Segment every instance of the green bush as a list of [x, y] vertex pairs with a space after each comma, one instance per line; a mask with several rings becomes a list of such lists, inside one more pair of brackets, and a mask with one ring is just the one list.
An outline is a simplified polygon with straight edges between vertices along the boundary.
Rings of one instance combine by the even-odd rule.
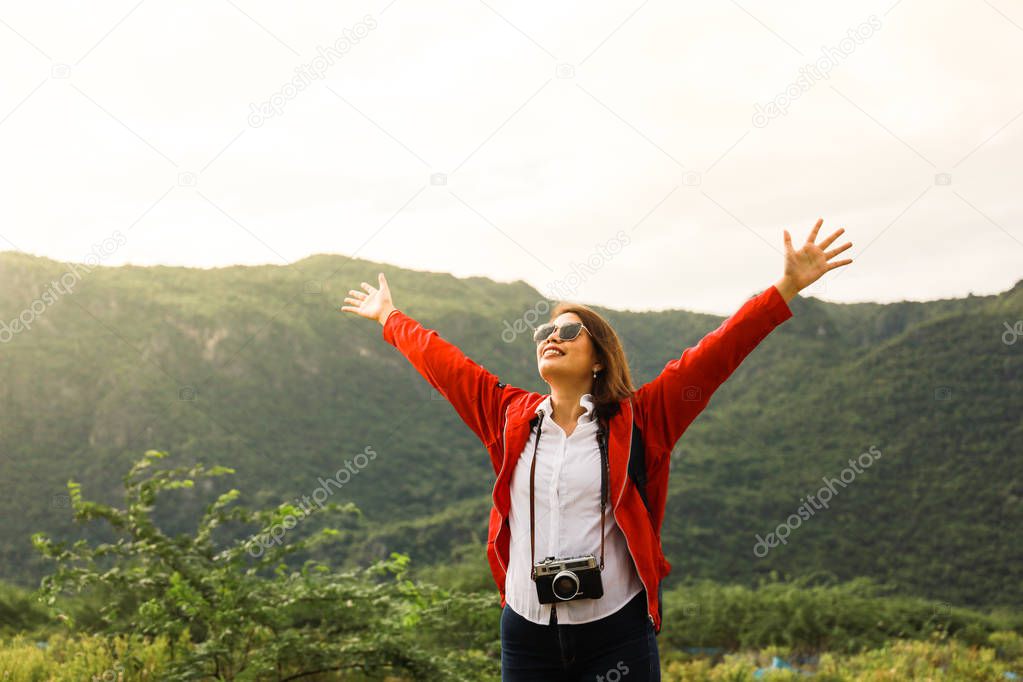
[[0, 637], [12, 635], [17, 633], [34, 632], [44, 628], [49, 622], [46, 610], [40, 606], [29, 591], [12, 586], [0, 584]]
[[994, 648], [999, 658], [1009, 661], [1023, 661], [1023, 638], [1018, 633], [1011, 631], [998, 631], [990, 634], [988, 641], [990, 646]]
[[759, 587], [727, 586], [705, 581], [677, 587], [664, 593], [664, 620], [662, 641], [676, 649], [716, 647], [730, 651], [778, 646], [787, 647], [797, 653], [827, 651], [852, 653], [881, 647], [895, 639], [927, 640], [934, 634], [953, 637], [967, 645], [986, 645], [991, 634], [999, 630], [1023, 630], [1023, 617], [986, 614], [924, 599], [890, 594], [887, 589], [867, 579], [859, 579], [843, 583], [811, 584], [810, 578], [793, 582], [763, 581]]
[[[388, 674], [417, 679], [481, 679], [495, 672], [494, 644], [486, 633], [495, 633], [498, 613], [492, 595], [463, 595], [408, 580], [408, 557], [398, 554], [365, 568], [340, 573], [311, 558], [294, 567], [286, 560], [331, 540], [337, 531], [328, 527], [303, 534], [295, 529], [286, 541], [257, 544], [254, 539], [216, 540], [214, 530], [229, 524], [255, 525], [259, 538], [272, 538], [274, 528], [296, 529], [296, 520], [312, 514], [358, 513], [354, 506], [329, 504], [306, 512], [288, 504], [262, 512], [234, 506], [238, 490], [226, 492], [209, 505], [194, 534], [168, 537], [153, 522], [150, 515], [160, 492], [194, 485], [196, 479], [233, 473], [221, 467], [160, 469], [154, 465], [166, 454], [149, 450], [125, 477], [125, 509], [83, 500], [78, 484], [68, 483], [75, 521], [103, 520], [119, 535], [116, 541], [93, 546], [83, 540], [69, 546], [37, 533], [32, 539], [39, 552], [57, 563], [57, 571], [43, 580], [39, 593], [56, 615], [73, 627], [77, 623], [63, 596], [69, 593], [106, 598], [95, 620], [97, 632], [112, 639], [141, 636], [148, 642], [167, 642], [169, 659], [160, 679], [281, 680], [302, 676], [345, 672], [345, 679], [378, 679]], [[136, 658], [120, 656], [115, 650], [102, 666], [117, 662], [131, 679], [143, 672]]]
[[169, 648], [165, 637], [146, 642], [141, 636], [108, 637], [89, 635], [69, 637], [65, 634], [55, 634], [44, 640], [18, 636], [0, 646], [0, 673], [7, 682], [81, 682], [85, 680], [93, 682], [120, 682], [126, 679], [148, 682], [163, 679], [170, 660]]
[[775, 682], [812, 679], [818, 682], [897, 682], [940, 679], [949, 682], [985, 682], [1008, 679], [1005, 673], [1023, 670], [1023, 658], [1007, 663], [996, 660], [994, 649], [973, 647], [954, 640], [946, 641], [930, 641], [895, 640], [879, 648], [852, 655], [824, 653], [815, 665], [801, 665], [792, 670], [770, 668], [771, 657], [777, 650], [729, 654], [717, 663], [705, 658], [685, 661], [674, 660], [664, 663], [662, 678], [666, 682], [754, 682], [759, 679]]

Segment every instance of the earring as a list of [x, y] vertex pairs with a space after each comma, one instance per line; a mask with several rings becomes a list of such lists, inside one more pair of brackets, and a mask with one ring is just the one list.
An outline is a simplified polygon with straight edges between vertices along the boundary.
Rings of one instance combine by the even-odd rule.
[[594, 379], [597, 378], [597, 370], [594, 370], [593, 373], [593, 377]]

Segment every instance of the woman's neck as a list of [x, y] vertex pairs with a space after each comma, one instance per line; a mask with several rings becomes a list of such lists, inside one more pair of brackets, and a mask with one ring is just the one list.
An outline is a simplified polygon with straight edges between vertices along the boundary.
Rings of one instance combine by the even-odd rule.
[[552, 419], [568, 433], [570, 426], [576, 423], [581, 415], [585, 413], [586, 409], [580, 402], [583, 395], [590, 393], [592, 388], [590, 384], [584, 385], [568, 386], [552, 385], [551, 390]]

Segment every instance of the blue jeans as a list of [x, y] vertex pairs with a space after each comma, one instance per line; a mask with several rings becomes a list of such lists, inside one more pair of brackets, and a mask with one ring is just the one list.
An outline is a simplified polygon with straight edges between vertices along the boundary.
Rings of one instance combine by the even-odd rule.
[[500, 621], [502, 682], [660, 682], [659, 656], [653, 625], [646, 612], [646, 590], [641, 590], [635, 597], [615, 613], [598, 620], [580, 624], [536, 624], [516, 613], [507, 605], [503, 608]]

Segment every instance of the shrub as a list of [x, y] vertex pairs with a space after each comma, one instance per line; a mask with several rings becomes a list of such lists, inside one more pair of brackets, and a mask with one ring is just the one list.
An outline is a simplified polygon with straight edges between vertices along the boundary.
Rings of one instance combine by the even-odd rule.
[[[244, 537], [217, 542], [213, 531], [229, 523], [253, 526], [265, 538], [300, 512], [288, 503], [267, 511], [253, 511], [233, 505], [240, 492], [228, 490], [208, 506], [194, 534], [167, 537], [150, 518], [158, 496], [168, 490], [194, 486], [194, 480], [234, 473], [224, 467], [159, 469], [154, 465], [167, 454], [151, 450], [125, 475], [125, 505], [123, 509], [83, 500], [79, 484], [68, 482], [75, 521], [103, 520], [119, 535], [116, 541], [93, 546], [83, 539], [70, 545], [54, 542], [42, 533], [32, 537], [37, 550], [57, 564], [57, 571], [43, 579], [39, 594], [58, 616], [74, 626], [73, 614], [58, 597], [67, 593], [105, 596], [96, 631], [111, 638], [141, 636], [148, 642], [168, 642], [169, 663], [162, 679], [181, 680], [211, 677], [220, 680], [285, 679], [348, 670], [374, 679], [388, 674], [420, 679], [478, 679], [493, 671], [495, 662], [483, 652], [488, 639], [463, 627], [451, 627], [450, 613], [472, 613], [482, 621], [499, 615], [491, 596], [457, 594], [407, 580], [408, 557], [397, 553], [366, 568], [340, 573], [313, 558], [291, 567], [286, 559], [336, 538], [338, 530], [327, 527], [251, 552], [253, 541]], [[356, 507], [331, 503], [310, 512], [318, 514], [358, 514]], [[133, 677], [141, 671], [133, 657], [114, 654], [113, 658]], [[450, 646], [455, 636], [468, 652]]]

